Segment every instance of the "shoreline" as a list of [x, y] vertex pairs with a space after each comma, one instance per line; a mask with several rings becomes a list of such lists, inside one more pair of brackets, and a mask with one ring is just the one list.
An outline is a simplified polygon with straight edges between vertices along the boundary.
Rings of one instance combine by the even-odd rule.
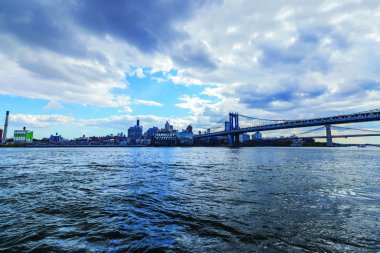
[[[147, 147], [151, 148], [174, 147], [188, 148], [195, 147], [209, 147], [215, 148], [226, 147], [230, 148], [249, 147], [256, 147], [260, 148], [264, 147], [295, 148], [326, 148], [326, 146], [317, 146], [319, 145], [313, 146], [248, 146], [244, 145], [236, 146], [223, 145], [213, 146], [166, 146], [144, 145], [127, 145], [123, 146], [113, 145], [8, 145], [0, 145], [0, 148], [140, 148]], [[349, 145], [347, 146], [333, 146], [336, 147], [358, 147], [358, 145]], [[364, 147], [380, 147], [379, 145], [373, 145], [369, 144], [371, 145], [367, 145]]]

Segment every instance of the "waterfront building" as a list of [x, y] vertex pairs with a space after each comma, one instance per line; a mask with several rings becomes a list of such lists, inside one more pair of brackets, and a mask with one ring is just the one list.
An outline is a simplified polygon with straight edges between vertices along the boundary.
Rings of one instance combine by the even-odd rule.
[[129, 128], [128, 131], [128, 137], [129, 143], [134, 144], [135, 144], [137, 139], [141, 139], [142, 138], [143, 128], [140, 124], [139, 120], [137, 120], [137, 122], [135, 126]]
[[88, 145], [90, 138], [89, 138], [84, 135], [83, 136], [76, 139], [75, 140], [75, 144], [78, 145]]
[[14, 133], [14, 143], [22, 144], [31, 143], [33, 142], [33, 131], [28, 130], [27, 131], [25, 127], [23, 127], [23, 130], [15, 130]]
[[246, 134], [241, 134], [239, 137], [239, 141], [243, 143], [246, 142], [250, 141], [250, 135]]
[[177, 135], [179, 139], [181, 145], [193, 145], [194, 141], [193, 133], [187, 130], [183, 130], [182, 132], [178, 132]]
[[147, 145], [145, 146], [151, 145], [151, 139], [146, 139], [140, 138], [142, 139], [137, 139], [136, 142], [137, 145]]
[[3, 131], [0, 127], [0, 144], [2, 141]]
[[63, 138], [60, 134], [59, 136], [57, 132], [55, 136], [53, 135], [50, 136], [49, 141], [51, 143], [61, 143], [63, 142]]
[[159, 127], [151, 127], [153, 128], [149, 128], [144, 134], [144, 138], [147, 139], [152, 139], [157, 133], [159, 129], [157, 128]]
[[164, 129], [162, 129], [158, 131], [153, 140], [155, 145], [170, 146], [176, 146], [179, 141], [179, 139], [175, 131], [168, 131]]
[[256, 133], [252, 135], [252, 140], [261, 140], [262, 139], [262, 135], [258, 130]]

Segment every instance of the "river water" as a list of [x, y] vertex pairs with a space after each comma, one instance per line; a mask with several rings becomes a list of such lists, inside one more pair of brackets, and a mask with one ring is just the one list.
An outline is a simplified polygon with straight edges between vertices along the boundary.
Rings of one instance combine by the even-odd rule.
[[148, 148], [0, 148], [0, 252], [26, 251], [107, 252], [313, 252], [380, 252], [380, 148], [184, 148]]

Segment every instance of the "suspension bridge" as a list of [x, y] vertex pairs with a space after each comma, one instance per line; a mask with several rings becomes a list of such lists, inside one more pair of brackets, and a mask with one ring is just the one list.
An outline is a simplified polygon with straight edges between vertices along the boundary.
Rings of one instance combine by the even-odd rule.
[[[194, 136], [195, 139], [206, 138], [221, 136], [228, 136], [230, 145], [239, 145], [239, 135], [246, 133], [285, 129], [306, 127], [321, 126], [326, 129], [326, 136], [317, 136], [313, 138], [326, 138], [327, 146], [333, 146], [332, 138], [337, 138], [358, 137], [357, 135], [353, 136], [348, 135], [336, 136], [332, 136], [331, 129], [332, 125], [376, 121], [380, 121], [380, 108], [373, 110], [360, 112], [356, 113], [319, 118], [296, 120], [281, 120], [265, 119], [247, 116], [236, 113], [230, 113], [210, 127], [209, 127], [205, 133], [200, 133]], [[369, 130], [371, 133], [363, 134], [359, 136], [380, 136], [380, 132]]]

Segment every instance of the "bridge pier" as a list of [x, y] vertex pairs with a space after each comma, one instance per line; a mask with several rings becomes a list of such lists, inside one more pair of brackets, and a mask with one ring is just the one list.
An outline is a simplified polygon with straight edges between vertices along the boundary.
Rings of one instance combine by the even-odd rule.
[[326, 128], [326, 146], [329, 147], [333, 147], [333, 144], [331, 130], [331, 125], [327, 125], [325, 126]]
[[229, 137], [229, 145], [232, 146], [239, 146], [240, 142], [239, 138], [239, 134], [232, 134], [228, 135]]

